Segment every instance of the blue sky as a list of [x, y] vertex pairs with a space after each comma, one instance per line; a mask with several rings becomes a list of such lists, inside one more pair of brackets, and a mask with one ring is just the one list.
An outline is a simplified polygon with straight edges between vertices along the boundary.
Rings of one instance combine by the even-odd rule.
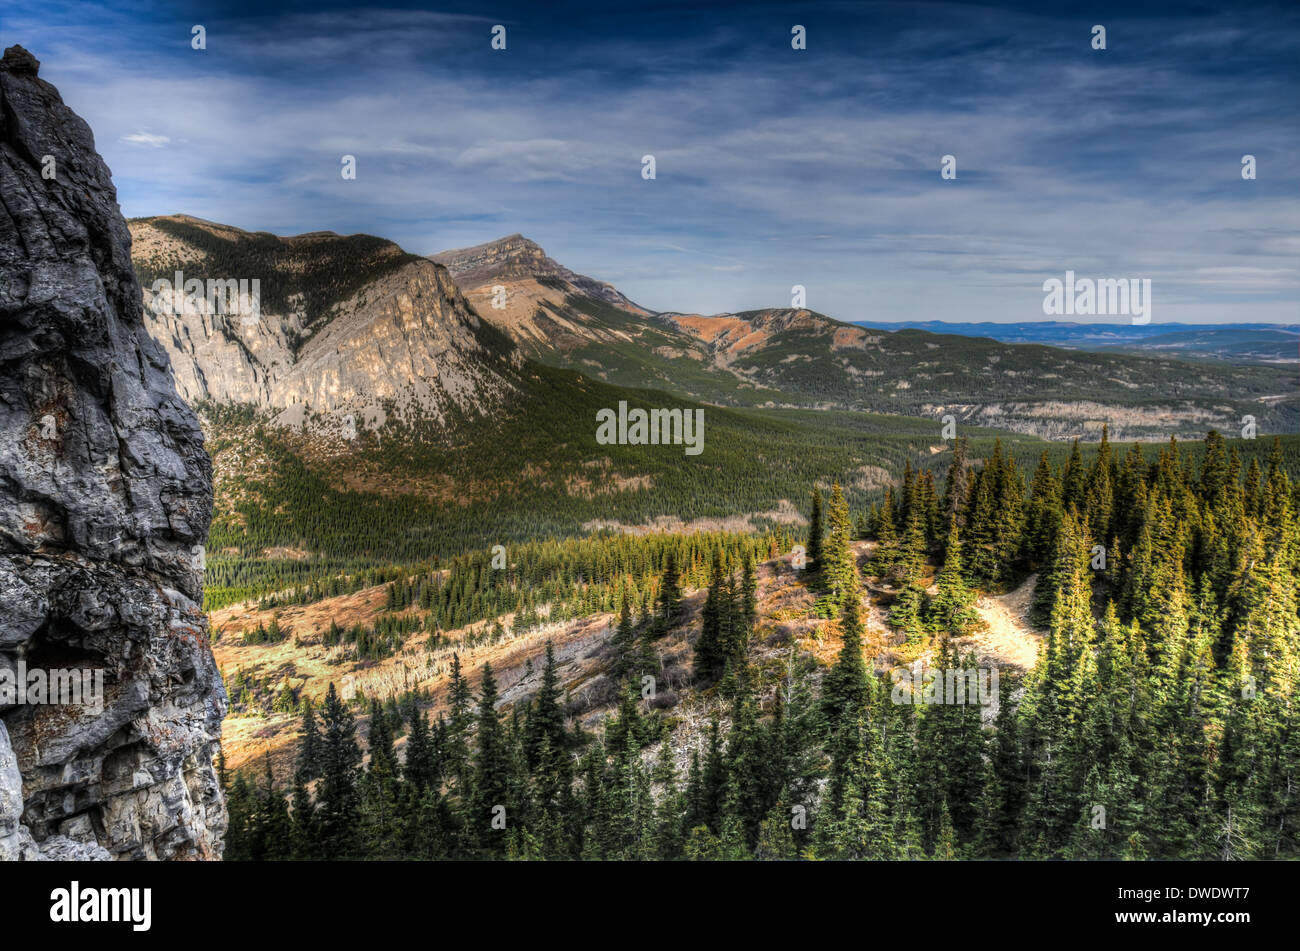
[[[647, 308], [710, 313], [790, 304], [790, 285], [805, 285], [808, 306], [844, 320], [1042, 320], [1043, 281], [1071, 269], [1081, 276], [1151, 278], [1154, 321], [1300, 321], [1300, 7], [1285, 5], [1095, 3], [1084, 5], [618, 3], [425, 5], [151, 3], [44, 2], [0, 9], [0, 43], [22, 43], [42, 61], [41, 73], [92, 126], [128, 216], [183, 212], [253, 230], [369, 232], [423, 254], [523, 232], [569, 268], [612, 282]], [[190, 49], [191, 25], [207, 28], [207, 50]], [[807, 50], [790, 49], [793, 24], [807, 27]], [[1256, 156], [1258, 179], [1242, 181], [1241, 156]], [[357, 180], [340, 177], [343, 154], [357, 156]], [[1092, 25], [1106, 26], [1107, 50], [1090, 48]], [[507, 49], [489, 48], [493, 25], [506, 26]], [[944, 154], [956, 157], [957, 179], [939, 177]], [[644, 154], [656, 156], [657, 179], [640, 177]]]

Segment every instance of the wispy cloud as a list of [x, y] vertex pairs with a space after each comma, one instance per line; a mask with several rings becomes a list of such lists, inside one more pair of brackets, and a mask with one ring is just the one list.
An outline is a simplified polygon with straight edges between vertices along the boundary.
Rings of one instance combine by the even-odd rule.
[[169, 137], [145, 132], [138, 132], [122, 136], [122, 140], [129, 143], [159, 148], [167, 144], [171, 141]]
[[[312, 13], [196, 6], [44, 4], [37, 17], [8, 16], [5, 41], [24, 43], [43, 60], [42, 72], [94, 128], [130, 216], [182, 211], [260, 231], [370, 231], [422, 254], [523, 231], [569, 267], [612, 282], [648, 307], [706, 312], [780, 305], [794, 283], [808, 287], [808, 305], [843, 319], [1033, 319], [1041, 314], [1042, 279], [1065, 271], [1152, 277], [1163, 320], [1300, 320], [1295, 302], [1300, 290], [1300, 127], [1292, 105], [1300, 96], [1300, 14], [1290, 7], [1200, 7], [1194, 15], [1158, 16], [1139, 4], [1096, 15], [1108, 30], [1108, 50], [1091, 50], [1088, 21], [1015, 5], [806, 4], [798, 8], [810, 48], [790, 50], [788, 25], [771, 7], [628, 5], [579, 16], [577, 8], [503, 4], [490, 16], [396, 9], [356, 12], [328, 1]], [[207, 50], [190, 49], [190, 25], [207, 27]], [[507, 50], [490, 49], [490, 27], [507, 25]], [[1241, 179], [1241, 156], [1256, 156], [1258, 179]], [[957, 179], [940, 179], [940, 158], [955, 155]], [[356, 181], [339, 177], [344, 154], [357, 158]], [[656, 156], [657, 178], [640, 176], [644, 154]]]

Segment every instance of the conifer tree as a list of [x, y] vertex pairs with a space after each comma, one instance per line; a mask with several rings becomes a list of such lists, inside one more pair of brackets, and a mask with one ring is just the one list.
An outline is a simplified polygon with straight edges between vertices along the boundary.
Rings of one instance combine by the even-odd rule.
[[[568, 736], [565, 726], [564, 712], [560, 704], [561, 694], [553, 641], [547, 640], [541, 685], [528, 712], [524, 741], [527, 764], [535, 772], [548, 767], [554, 768], [553, 759], [566, 751], [568, 747]], [[548, 747], [549, 756], [543, 756], [543, 743]]]
[[844, 722], [853, 723], [854, 719], [865, 712], [869, 674], [863, 654], [862, 641], [863, 629], [859, 597], [856, 593], [846, 601], [845, 611], [841, 620], [842, 645], [836, 662], [824, 678], [822, 693], [823, 716], [832, 733]]
[[363, 756], [356, 741], [354, 718], [330, 683], [322, 712], [324, 726], [321, 753], [321, 778], [318, 817], [320, 852], [335, 858], [357, 857], [361, 844], [358, 834], [360, 813], [359, 799], [356, 787], [356, 775]]
[[377, 700], [372, 700], [370, 709], [369, 766], [364, 775], [360, 790], [364, 841], [368, 855], [378, 858], [400, 858], [399, 844], [400, 836], [399, 808], [401, 803], [400, 771], [393, 745], [393, 733], [386, 714]]
[[856, 592], [856, 560], [851, 544], [852, 531], [847, 504], [838, 481], [833, 488], [829, 511], [827, 538], [824, 553], [824, 562], [821, 568], [821, 584], [837, 607], [842, 611], [844, 601], [850, 596], [850, 592]]
[[225, 843], [224, 860], [229, 861], [251, 861], [255, 859], [254, 850], [254, 825], [257, 808], [253, 793], [242, 773], [237, 773], [226, 795], [228, 825]]
[[806, 557], [809, 567], [816, 571], [821, 569], [823, 546], [823, 505], [820, 487], [814, 486], [812, 497], [808, 536], [806, 550]]
[[951, 462], [947, 471], [942, 509], [943, 520], [947, 524], [957, 521], [959, 529], [964, 527], [964, 515], [969, 496], [969, 474], [967, 466], [967, 458], [968, 446], [967, 437], [963, 436], [956, 441]]
[[697, 679], [703, 682], [711, 682], [720, 677], [726, 666], [728, 655], [728, 639], [733, 625], [735, 612], [734, 593], [723, 568], [721, 550], [714, 553], [711, 578], [702, 613], [702, 629], [695, 648], [695, 672]]
[[478, 701], [476, 761], [470, 807], [466, 819], [466, 829], [484, 857], [499, 857], [505, 854], [506, 837], [505, 832], [519, 817], [512, 815], [512, 807], [519, 804], [510, 802], [508, 793], [511, 775], [508, 739], [496, 708], [498, 694], [496, 682], [490, 663], [484, 662], [481, 674], [481, 689]]
[[675, 621], [680, 610], [681, 594], [681, 584], [676, 552], [670, 547], [666, 553], [664, 573], [661, 580], [657, 602], [658, 616], [662, 624], [662, 628], [665, 633]]
[[418, 796], [422, 796], [426, 790], [436, 788], [440, 780], [439, 770], [440, 766], [426, 715], [416, 706], [410, 714], [404, 773], [405, 778]]
[[977, 596], [966, 584], [961, 561], [959, 531], [954, 523], [950, 528], [946, 545], [944, 563], [936, 577], [936, 593], [927, 608], [927, 616], [932, 630], [959, 636], [964, 633], [980, 619], [972, 607]]
[[294, 776], [290, 833], [290, 845], [291, 857], [300, 862], [317, 858], [318, 834], [316, 826], [315, 807], [311, 799], [303, 771], [297, 770]]
[[611, 667], [611, 675], [615, 682], [622, 683], [627, 677], [635, 665], [635, 656], [637, 645], [637, 637], [633, 625], [629, 600], [625, 594], [622, 601], [616, 631], [611, 641], [613, 660]]
[[302, 736], [299, 749], [299, 762], [298, 767], [303, 773], [305, 779], [309, 780], [320, 776], [320, 734], [315, 714], [314, 705], [310, 698], [305, 698], [302, 705]]
[[260, 854], [254, 856], [257, 860], [272, 861], [282, 861], [290, 858], [292, 851], [290, 819], [285, 798], [276, 787], [269, 752], [264, 755], [264, 783], [259, 803], [256, 838], [260, 847]]
[[1058, 532], [1061, 514], [1059, 488], [1045, 450], [1041, 455], [1031, 481], [1029, 500], [1026, 507], [1025, 537], [1022, 555], [1031, 566], [1037, 568], [1050, 558], [1054, 548], [1054, 542]]
[[448, 693], [449, 710], [444, 740], [444, 753], [447, 765], [447, 775], [454, 780], [456, 788], [463, 792], [468, 788], [472, 774], [469, 749], [469, 736], [472, 719], [471, 705], [472, 699], [470, 684], [462, 675], [459, 654], [453, 654]]

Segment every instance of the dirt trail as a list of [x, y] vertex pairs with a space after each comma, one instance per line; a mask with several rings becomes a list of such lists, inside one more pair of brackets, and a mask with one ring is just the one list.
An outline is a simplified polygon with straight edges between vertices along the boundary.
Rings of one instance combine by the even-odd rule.
[[1037, 576], [1032, 574], [1019, 588], [1002, 595], [980, 597], [974, 607], [987, 625], [987, 629], [960, 640], [963, 648], [974, 648], [981, 662], [991, 661], [999, 665], [1016, 667], [1023, 671], [1029, 669], [1035, 664], [1043, 635], [1032, 626], [1029, 617]]

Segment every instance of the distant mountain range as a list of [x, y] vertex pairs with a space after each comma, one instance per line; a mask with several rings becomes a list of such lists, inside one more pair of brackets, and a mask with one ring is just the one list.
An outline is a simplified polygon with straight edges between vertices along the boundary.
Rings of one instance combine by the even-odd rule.
[[858, 322], [861, 326], [890, 331], [914, 329], [935, 333], [988, 338], [1011, 343], [1037, 343], [1073, 349], [1122, 351], [1153, 356], [1167, 355], [1183, 359], [1212, 360], [1247, 363], [1300, 363], [1300, 324], [1225, 323], [1221, 324], [1162, 323], [1142, 325], [1111, 323], [1104, 324], [1051, 321], [1038, 321], [1015, 323], [967, 323], [936, 321], [906, 321], [902, 322]]
[[[1118, 439], [1201, 434], [1208, 425], [1232, 430], [1247, 413], [1287, 431], [1300, 419], [1300, 396], [1289, 371], [1281, 368], [1197, 365], [1194, 369], [1165, 357], [1199, 356], [1189, 348], [1177, 354], [1155, 346], [1139, 351], [1125, 324], [1114, 328], [1056, 323], [1043, 336], [1065, 341], [1057, 348], [1005, 345], [1042, 343], [1034, 338], [1034, 325], [1021, 325], [1020, 340], [1003, 340], [994, 334], [955, 335], [952, 326], [985, 327], [1008, 334], [1007, 325], [946, 325], [936, 321], [922, 334], [903, 325], [874, 323], [870, 331], [811, 311], [779, 309], [712, 315], [648, 312], [610, 285], [572, 272], [548, 258], [538, 245], [519, 235], [433, 257], [445, 265], [484, 318], [509, 334], [531, 357], [627, 387], [669, 389], [711, 403], [736, 406], [833, 408], [935, 418], [950, 412], [959, 420], [1057, 439], [1075, 437], [1098, 438], [1103, 422]], [[1096, 355], [1068, 354], [1067, 349], [1096, 351]], [[1296, 350], [1296, 337], [1282, 339]], [[1095, 347], [1070, 341], [1094, 340]]]
[[[1097, 439], [1104, 423], [1118, 440], [1200, 436], [1210, 426], [1234, 432], [1250, 414], [1263, 432], [1294, 432], [1300, 419], [1300, 395], [1290, 368], [1237, 362], [1186, 362], [1194, 343], [1235, 333], [1242, 348], [1260, 348], [1256, 335], [1271, 334], [1297, 346], [1288, 328], [1233, 327], [1187, 328], [1051, 323], [1027, 325], [854, 325], [805, 309], [784, 308], [712, 315], [648, 311], [607, 283], [571, 271], [522, 234], [421, 259], [380, 238], [322, 232], [286, 238], [247, 232], [181, 215], [133, 220], [134, 258], [145, 292], [151, 332], [171, 354], [181, 395], [191, 401], [240, 402], [275, 411], [285, 424], [348, 413], [373, 428], [391, 416], [449, 427], [456, 418], [482, 418], [525, 391], [526, 361], [567, 369], [620, 387], [668, 392], [722, 406], [855, 411], [906, 416], [934, 423], [948, 413], [964, 423], [1055, 439]], [[153, 306], [150, 284], [179, 270], [188, 278], [260, 278], [262, 308], [257, 320]]]

